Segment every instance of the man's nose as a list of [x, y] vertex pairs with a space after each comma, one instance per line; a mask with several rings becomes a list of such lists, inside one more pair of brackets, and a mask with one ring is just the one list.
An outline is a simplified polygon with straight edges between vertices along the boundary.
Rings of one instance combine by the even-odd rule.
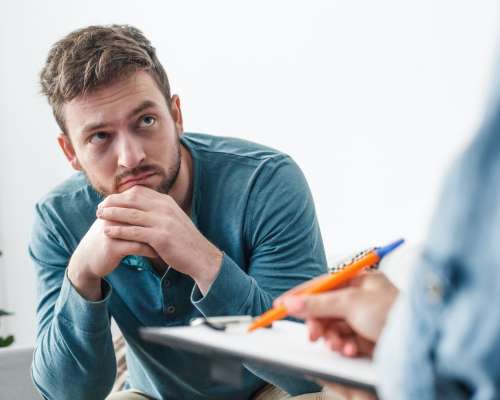
[[122, 136], [119, 140], [118, 147], [118, 160], [119, 166], [129, 169], [136, 167], [141, 164], [144, 160], [146, 156], [140, 139], [129, 134], [127, 134]]

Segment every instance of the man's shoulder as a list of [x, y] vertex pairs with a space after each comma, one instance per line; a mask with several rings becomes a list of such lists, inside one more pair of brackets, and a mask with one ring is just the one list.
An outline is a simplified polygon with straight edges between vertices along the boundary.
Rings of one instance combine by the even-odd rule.
[[99, 198], [99, 194], [94, 190], [83, 173], [78, 172], [65, 180], [51, 190], [40, 199], [37, 203], [39, 207], [63, 210], [67, 208], [79, 208], [88, 204], [92, 204], [97, 202]]
[[[100, 196], [91, 186], [83, 173], [78, 173], [65, 180], [40, 199], [35, 206], [35, 218], [30, 247], [33, 254], [47, 254], [46, 251], [53, 250], [57, 253], [48, 243], [57, 243], [57, 248], [62, 245], [65, 254], [71, 254], [91, 225], [96, 218], [96, 209]], [[51, 255], [56, 257], [55, 253]]]
[[270, 147], [247, 140], [233, 137], [218, 136], [199, 133], [185, 133], [182, 138], [182, 142], [193, 152], [202, 157], [206, 156], [210, 157], [230, 159], [256, 164], [274, 159], [288, 158], [288, 155], [280, 151]]

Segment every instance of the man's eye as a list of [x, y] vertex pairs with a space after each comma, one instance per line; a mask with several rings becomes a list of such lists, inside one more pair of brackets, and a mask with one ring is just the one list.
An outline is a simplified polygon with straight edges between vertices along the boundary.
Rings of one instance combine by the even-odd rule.
[[144, 116], [140, 118], [139, 124], [141, 128], [146, 127], [150, 127], [154, 125], [156, 121], [156, 119], [152, 116]]
[[91, 136], [89, 140], [90, 143], [94, 144], [98, 144], [103, 142], [108, 139], [109, 135], [108, 133], [104, 132], [97, 132]]

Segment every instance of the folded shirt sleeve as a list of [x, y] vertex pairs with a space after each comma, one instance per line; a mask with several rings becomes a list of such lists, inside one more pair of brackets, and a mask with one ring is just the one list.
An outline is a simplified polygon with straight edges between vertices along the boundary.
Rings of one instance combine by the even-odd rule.
[[49, 213], [39, 204], [37, 211], [29, 251], [37, 273], [38, 281], [37, 331], [36, 346], [32, 366], [32, 378], [41, 395], [46, 399], [60, 399], [67, 398], [76, 399], [105, 398], [112, 387], [116, 372], [116, 365], [110, 327], [110, 319], [108, 305], [112, 290], [109, 284], [103, 280], [103, 300], [96, 302], [86, 301], [72, 285], [67, 275], [66, 270], [70, 254], [51, 219]]

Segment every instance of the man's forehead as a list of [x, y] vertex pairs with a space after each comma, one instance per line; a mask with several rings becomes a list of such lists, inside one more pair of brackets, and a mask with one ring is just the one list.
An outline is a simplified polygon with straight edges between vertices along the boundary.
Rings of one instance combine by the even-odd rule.
[[123, 120], [148, 109], [157, 109], [162, 106], [156, 101], [148, 98], [144, 98], [138, 101], [131, 101], [121, 105], [117, 108], [104, 106], [100, 107], [81, 107], [78, 105], [69, 105], [65, 110], [66, 119], [69, 125], [82, 131], [87, 130], [92, 126], [98, 124], [119, 122]]
[[155, 108], [166, 107], [166, 102], [156, 83], [148, 73], [144, 72], [139, 72], [126, 79], [121, 80], [76, 98], [65, 104], [63, 109], [68, 129], [80, 133], [88, 130], [88, 126], [119, 121], [141, 110], [148, 108]]
[[113, 103], [126, 101], [132, 98], [132, 101], [137, 101], [136, 99], [142, 97], [146, 97], [154, 99], [163, 97], [163, 96], [156, 83], [152, 77], [147, 72], [139, 71], [125, 78], [119, 79], [94, 89], [73, 99], [66, 104], [69, 108], [76, 108], [84, 110], [91, 110], [109, 105], [113, 105]]
[[80, 114], [80, 118], [73, 124], [77, 129], [77, 133], [83, 134], [84, 133], [108, 126], [118, 124], [148, 110], [154, 110], [159, 108], [161, 106], [151, 99], [146, 99], [140, 102], [135, 102], [136, 105], [130, 104], [130, 107], [125, 107], [115, 111], [111, 110], [106, 111], [102, 109], [88, 110], [90, 112]]

